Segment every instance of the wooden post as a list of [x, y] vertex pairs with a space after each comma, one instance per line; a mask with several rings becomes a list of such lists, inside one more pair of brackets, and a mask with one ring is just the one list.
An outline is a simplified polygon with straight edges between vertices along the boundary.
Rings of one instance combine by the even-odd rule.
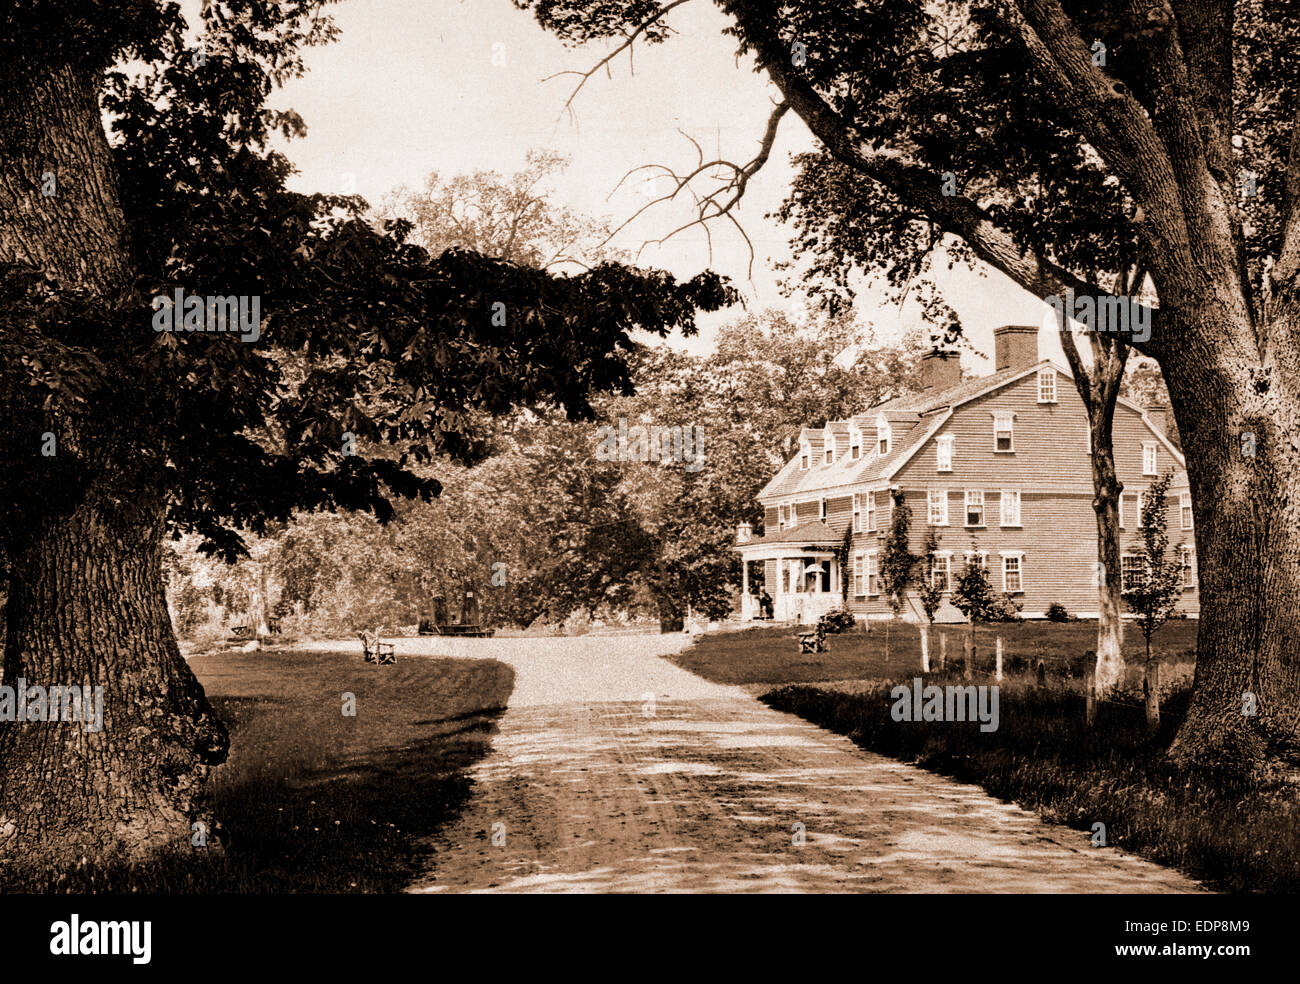
[[1158, 659], [1148, 664], [1147, 673], [1144, 679], [1144, 687], [1146, 718], [1148, 731], [1153, 733], [1159, 729], [1160, 722], [1159, 699], [1159, 689], [1160, 665]]
[[930, 673], [930, 666], [928, 640], [928, 624], [922, 623], [920, 627], [921, 663], [921, 669], [923, 673]]
[[996, 681], [1001, 682], [1003, 678], [1003, 638], [999, 635], [996, 639], [995, 678]]
[[1085, 690], [1085, 724], [1091, 729], [1095, 723], [1096, 708], [1095, 701], [1096, 696], [1095, 681], [1095, 670], [1089, 669], [1086, 673], [1084, 682]]
[[946, 633], [940, 632], [940, 659], [939, 666], [941, 672], [946, 668]]
[[968, 634], [963, 639], [964, 665], [964, 676], [968, 681], [972, 676], [972, 667], [974, 655], [974, 650]]
[[1037, 686], [1040, 688], [1045, 688], [1047, 684], [1045, 661], [1040, 657], [1037, 666]]

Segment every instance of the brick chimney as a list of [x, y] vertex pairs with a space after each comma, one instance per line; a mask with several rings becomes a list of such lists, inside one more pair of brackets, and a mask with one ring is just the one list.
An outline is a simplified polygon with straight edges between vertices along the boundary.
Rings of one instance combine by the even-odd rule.
[[1038, 326], [1009, 325], [994, 330], [995, 352], [995, 371], [1001, 371], [1005, 369], [1026, 369], [1038, 363]]
[[961, 382], [960, 354], [956, 352], [932, 351], [922, 357], [922, 379], [923, 389], [930, 391], [942, 390], [956, 385]]
[[1161, 404], [1144, 407], [1143, 411], [1159, 433], [1167, 438], [1169, 433], [1168, 419], [1169, 407]]

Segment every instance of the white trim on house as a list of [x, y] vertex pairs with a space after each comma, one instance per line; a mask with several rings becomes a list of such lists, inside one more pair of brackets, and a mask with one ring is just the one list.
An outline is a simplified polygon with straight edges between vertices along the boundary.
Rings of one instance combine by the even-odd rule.
[[[1016, 413], [1012, 411], [990, 411], [993, 421], [993, 453], [998, 454], [1015, 454], [1015, 435], [1014, 428]], [[1004, 431], [1008, 434], [1009, 448], [999, 448], [999, 434]], [[999, 426], [1005, 422], [1006, 426]]]
[[[1000, 517], [1000, 527], [1005, 528], [1022, 528], [1022, 497], [1020, 489], [1008, 489], [1004, 488], [999, 491]], [[1008, 507], [1009, 500], [1015, 502], [1014, 516], [1009, 519]], [[1014, 497], [1010, 500], [1007, 496]]]
[[[1024, 560], [1025, 552], [1021, 550], [1011, 550], [1009, 551], [999, 551], [1002, 561], [1003, 592], [1007, 594], [1025, 593], [1025, 569]], [[1009, 568], [1010, 562], [1015, 562], [1016, 569], [1014, 572], [1018, 580], [1018, 585], [1014, 588], [1010, 587], [1008, 575], [1012, 573]]]
[[[949, 525], [949, 489], [927, 489], [927, 523], [931, 526], [941, 526], [945, 527]], [[935, 519], [935, 505], [942, 505], [942, 519]]]

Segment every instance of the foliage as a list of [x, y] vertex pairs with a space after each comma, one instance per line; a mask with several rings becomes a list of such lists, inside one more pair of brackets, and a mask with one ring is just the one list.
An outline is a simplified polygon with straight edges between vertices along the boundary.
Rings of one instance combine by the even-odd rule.
[[1139, 570], [1130, 572], [1123, 593], [1123, 600], [1137, 616], [1135, 620], [1145, 639], [1149, 661], [1151, 638], [1154, 632], [1167, 621], [1176, 609], [1181, 593], [1182, 572], [1180, 562], [1168, 557], [1168, 535], [1167, 530], [1168, 510], [1167, 495], [1173, 473], [1167, 472], [1152, 481], [1144, 496], [1139, 533], [1141, 542], [1137, 555], [1140, 560]]
[[994, 621], [1002, 607], [993, 592], [987, 570], [983, 563], [974, 538], [972, 538], [971, 550], [967, 555], [961, 571], [956, 580], [952, 594], [952, 603], [972, 623]]
[[827, 632], [837, 634], [852, 628], [856, 625], [856, 619], [852, 612], [844, 608], [829, 610], [821, 616], [821, 620]]
[[879, 571], [882, 592], [886, 597], [895, 617], [901, 612], [905, 594], [912, 581], [921, 558], [911, 553], [909, 545], [911, 512], [905, 497], [901, 492], [891, 491], [890, 526], [881, 556]]
[[1047, 608], [1045, 612], [1046, 619], [1053, 622], [1063, 623], [1076, 620], [1076, 618], [1069, 613], [1065, 605], [1059, 602], [1052, 602]]
[[933, 625], [935, 616], [942, 605], [947, 586], [943, 580], [937, 580], [932, 576], [935, 557], [940, 547], [940, 538], [936, 528], [929, 526], [923, 543], [921, 561], [925, 566], [917, 591], [918, 598], [928, 623]]

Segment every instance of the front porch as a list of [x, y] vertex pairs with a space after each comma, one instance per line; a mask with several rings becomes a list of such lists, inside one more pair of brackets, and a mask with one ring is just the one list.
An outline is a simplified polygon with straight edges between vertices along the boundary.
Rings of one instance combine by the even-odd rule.
[[760, 619], [763, 591], [771, 598], [772, 620], [799, 623], [813, 623], [824, 613], [843, 606], [841, 571], [836, 549], [841, 537], [819, 522], [804, 530], [782, 530], [773, 535], [753, 539], [742, 524], [734, 549], [742, 555], [741, 618], [746, 621]]

